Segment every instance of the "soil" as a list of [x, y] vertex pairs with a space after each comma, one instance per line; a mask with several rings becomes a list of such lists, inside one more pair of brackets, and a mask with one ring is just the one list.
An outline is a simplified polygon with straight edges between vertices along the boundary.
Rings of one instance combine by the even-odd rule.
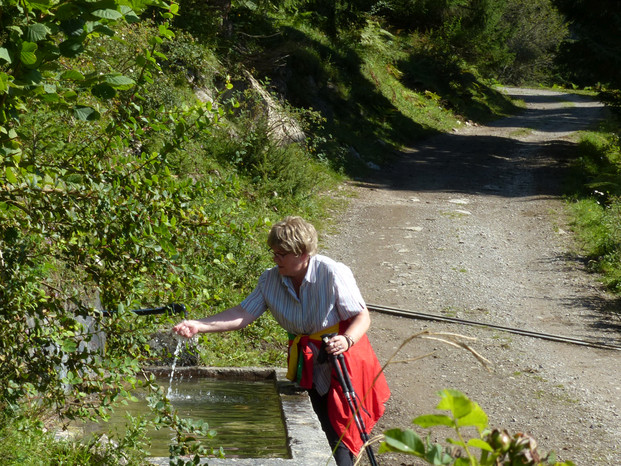
[[[372, 178], [352, 182], [343, 188], [344, 198], [353, 194], [346, 212], [334, 216], [339, 231], [322, 236], [322, 253], [350, 265], [369, 306], [379, 305], [621, 346], [620, 300], [604, 292], [596, 277], [588, 273], [568, 224], [560, 186], [569, 162], [575, 155], [576, 131], [590, 127], [603, 116], [603, 105], [587, 97], [553, 91], [508, 88], [503, 91], [525, 102], [527, 108], [520, 114], [486, 126], [464, 125], [450, 134], [437, 135], [403, 151], [396, 162], [377, 171]], [[437, 412], [438, 390], [455, 388], [480, 404], [489, 417], [490, 426], [534, 436], [542, 454], [554, 451], [559, 461], [572, 461], [577, 465], [621, 465], [621, 385], [619, 381], [621, 352], [522, 336], [495, 329], [401, 317], [373, 311], [369, 336], [382, 364], [388, 362], [403, 341], [422, 331], [451, 332], [476, 338], [470, 345], [492, 363], [488, 371], [468, 352], [433, 340], [414, 338], [395, 357], [401, 361], [432, 353], [423, 359], [390, 364], [384, 369], [392, 392], [385, 414], [373, 431], [373, 436], [391, 428], [415, 429], [421, 436], [428, 433], [411, 423], [416, 416]], [[412, 456], [384, 453], [377, 458], [381, 465], [426, 465]], [[432, 430], [429, 439], [445, 444], [450, 432]]]

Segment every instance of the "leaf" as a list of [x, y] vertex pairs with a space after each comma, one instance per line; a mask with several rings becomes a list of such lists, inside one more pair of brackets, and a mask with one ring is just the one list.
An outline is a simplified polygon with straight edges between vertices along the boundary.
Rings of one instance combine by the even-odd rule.
[[90, 13], [94, 16], [104, 19], [117, 20], [123, 17], [122, 13], [116, 10], [112, 9], [100, 9], [98, 10], [94, 10], [94, 11]]
[[446, 438], [447, 442], [453, 445], [456, 445], [461, 447], [465, 447], [466, 445], [463, 441], [457, 440], [450, 438]]
[[100, 114], [94, 109], [90, 107], [86, 106], [76, 106], [74, 109], [74, 115], [78, 120], [85, 121], [92, 121], [100, 119]]
[[[84, 19], [77, 17], [79, 14], [79, 10], [75, 9], [75, 11], [67, 12], [76, 17], [69, 17], [68, 19], [61, 21], [60, 27], [65, 34], [69, 37], [73, 39], [77, 38], [84, 34], [84, 29], [85, 23]], [[62, 8], [62, 6], [58, 9]]]
[[85, 79], [84, 75], [80, 72], [76, 70], [69, 70], [64, 72], [60, 75], [60, 79], [70, 80], [77, 81], [81, 81]]
[[134, 80], [130, 78], [120, 74], [109, 74], [104, 77], [105, 82], [115, 88], [115, 89], [124, 90], [128, 89], [135, 84]]
[[36, 56], [36, 52], [38, 48], [37, 44], [35, 43], [24, 41], [20, 52], [20, 61], [26, 65], [31, 65], [35, 64], [37, 60]]
[[427, 428], [441, 425], [445, 426], [454, 427], [454, 421], [449, 417], [445, 415], [424, 415], [417, 417], [412, 422], [424, 428]]
[[462, 393], [456, 390], [445, 389], [439, 392], [439, 394], [442, 398], [436, 408], [442, 410], [447, 410], [451, 411], [454, 417], [458, 419], [467, 415], [472, 411], [474, 404]]
[[443, 447], [437, 444], [435, 444], [430, 447], [425, 456], [425, 458], [430, 464], [439, 466], [442, 465], [446, 465], [450, 464], [454, 459], [444, 451]]
[[457, 420], [457, 424], [459, 427], [468, 426], [475, 426], [478, 430], [480, 432], [487, 428], [488, 424], [488, 417], [481, 407], [476, 403], [472, 403], [472, 408], [471, 412]]
[[487, 451], [493, 451], [493, 449], [488, 443], [481, 439], [473, 438], [473, 439], [468, 440], [467, 445]]
[[13, 172], [12, 168], [7, 166], [5, 169], [5, 175], [7, 179], [8, 182], [12, 184], [16, 184], [18, 183], [18, 179], [17, 178]]
[[76, 351], [77, 349], [77, 343], [73, 340], [64, 340], [61, 347], [63, 352], [68, 353], [72, 353]]
[[39, 84], [43, 81], [43, 77], [40, 71], [36, 69], [32, 69], [25, 73], [21, 76], [21, 81], [30, 85], [35, 85]]
[[84, 51], [84, 47], [81, 39], [75, 39], [71, 38], [73, 39], [68, 39], [64, 41], [59, 44], [59, 49], [62, 55], [71, 58], [75, 57]]
[[423, 442], [419, 436], [415, 432], [410, 429], [405, 430], [397, 429], [392, 429], [384, 432], [385, 441], [380, 446], [380, 453], [388, 451], [395, 451], [422, 457], [425, 452], [425, 447]]
[[1, 72], [0, 75], [0, 93], [5, 93], [8, 91], [10, 79], [8, 75], [5, 73]]
[[470, 459], [461, 457], [456, 459], [454, 465], [452, 466], [470, 466]]
[[9, 63], [9, 64], [12, 63], [12, 60], [8, 51], [9, 50], [3, 47], [0, 47], [0, 59], [1, 59]]
[[37, 42], [46, 39], [51, 32], [48, 27], [43, 24], [39, 23], [35, 23], [30, 25], [26, 28], [25, 35], [26, 40], [32, 42]]
[[106, 83], [102, 83], [95, 86], [91, 89], [92, 94], [96, 97], [103, 100], [108, 100], [113, 98], [116, 96], [116, 92], [113, 87]]

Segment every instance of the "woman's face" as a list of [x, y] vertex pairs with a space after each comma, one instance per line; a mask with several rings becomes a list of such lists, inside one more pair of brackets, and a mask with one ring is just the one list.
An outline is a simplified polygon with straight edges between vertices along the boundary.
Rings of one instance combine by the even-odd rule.
[[272, 250], [273, 259], [278, 268], [280, 274], [286, 276], [294, 278], [303, 279], [305, 275], [308, 266], [309, 258], [308, 254], [305, 253], [299, 256], [292, 253], [288, 253], [277, 247], [273, 247]]

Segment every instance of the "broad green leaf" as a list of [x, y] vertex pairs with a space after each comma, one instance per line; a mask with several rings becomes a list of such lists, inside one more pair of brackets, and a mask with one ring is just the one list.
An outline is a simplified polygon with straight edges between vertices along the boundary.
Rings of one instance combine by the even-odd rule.
[[36, 53], [38, 47], [36, 43], [24, 41], [20, 52], [20, 61], [26, 65], [31, 65], [35, 64], [37, 60]]
[[63, 41], [59, 45], [59, 49], [62, 55], [68, 57], [75, 57], [84, 51], [84, 47], [81, 39], [72, 39], [74, 38]]
[[14, 173], [12, 168], [7, 166], [5, 169], [5, 175], [7, 179], [8, 182], [12, 184], [17, 184], [18, 182], [18, 180]]
[[100, 18], [107, 19], [116, 20], [121, 18], [124, 16], [119, 11], [112, 9], [98, 9], [100, 10], [95, 10], [91, 13], [92, 15]]
[[449, 417], [445, 415], [423, 415], [414, 419], [413, 423], [418, 425], [424, 428], [427, 428], [441, 425], [450, 427], [454, 426], [453, 420]]
[[438, 466], [451, 464], [453, 462], [453, 458], [445, 452], [443, 447], [437, 444], [433, 444], [435, 445], [431, 445], [425, 456], [425, 458], [430, 464]]
[[9, 64], [13, 62], [12, 61], [9, 53], [7, 48], [1, 47], [0, 48], [0, 59], [1, 59], [9, 63]]
[[71, 385], [75, 385], [80, 383], [84, 380], [83, 379], [72, 371], [69, 371], [66, 376], [64, 380], [69, 384]]
[[33, 1], [29, 1], [28, 3], [30, 8], [34, 10], [39, 10], [45, 13], [47, 12], [51, 4], [51, 0], [37, 0]]
[[[82, 18], [78, 17], [80, 11], [76, 9], [73, 9], [66, 12], [71, 15], [65, 20], [61, 22], [60, 26], [63, 32], [69, 37], [73, 39], [77, 38], [84, 34], [84, 27], [86, 22]], [[63, 8], [63, 5], [58, 9]]]
[[472, 409], [470, 413], [457, 419], [457, 423], [459, 427], [468, 426], [475, 426], [479, 432], [483, 431], [488, 425], [488, 417], [481, 407], [476, 403], [472, 403]]
[[110, 37], [112, 37], [115, 35], [115, 31], [105, 25], [98, 25], [95, 29], [97, 32], [106, 35]]
[[130, 78], [120, 74], [111, 74], [104, 77], [105, 82], [110, 85], [116, 89], [124, 90], [129, 88], [135, 84], [134, 80]]
[[[139, 17], [136, 13], [130, 6], [126, 5], [120, 5], [120, 10], [123, 15], [124, 15], [125, 19], [128, 23], [133, 23], [141, 21]], [[134, 5], [135, 7], [135, 2], [132, 2]]]
[[448, 390], [442, 390], [439, 394], [442, 398], [436, 408], [442, 410], [450, 410], [455, 418], [460, 418], [470, 413], [473, 408], [473, 403], [461, 392], [454, 390], [446, 389]]
[[93, 95], [103, 100], [108, 100], [113, 98], [116, 96], [116, 92], [114, 88], [108, 84], [103, 83], [97, 85], [93, 87], [91, 91]]
[[74, 115], [78, 120], [87, 121], [92, 121], [96, 120], [100, 118], [100, 114], [94, 109], [90, 107], [86, 106], [76, 106], [74, 109]]
[[21, 77], [21, 81], [29, 85], [38, 85], [43, 81], [43, 77], [41, 73], [38, 69], [31, 69], [24, 73]]
[[140, 22], [140, 17], [133, 12], [132, 12], [125, 14], [125, 20], [129, 23], [135, 23]]
[[461, 457], [456, 459], [454, 464], [452, 465], [455, 466], [471, 466], [471, 463], [469, 459], [467, 458]]
[[63, 72], [60, 76], [61, 79], [77, 81], [81, 81], [84, 80], [84, 75], [80, 72], [76, 70], [70, 70]]
[[73, 340], [64, 340], [62, 344], [62, 351], [66, 353], [71, 353], [76, 351], [77, 349], [77, 343]]
[[387, 451], [397, 451], [422, 457], [425, 452], [425, 445], [421, 438], [413, 431], [409, 429], [405, 430], [397, 429], [392, 429], [384, 432], [385, 439], [380, 446], [380, 453]]
[[9, 85], [10, 80], [8, 75], [6, 73], [0, 72], [0, 93], [5, 93], [8, 91]]
[[166, 37], [164, 38], [171, 39], [175, 37], [174, 33], [164, 25], [162, 24], [163, 25], [159, 25], [158, 30], [161, 36]]
[[487, 451], [493, 451], [493, 449], [488, 443], [481, 439], [473, 438], [473, 439], [468, 440], [467, 445]]
[[51, 32], [48, 27], [43, 24], [39, 23], [35, 23], [30, 25], [26, 28], [25, 35], [26, 40], [32, 42], [37, 42], [46, 39]]

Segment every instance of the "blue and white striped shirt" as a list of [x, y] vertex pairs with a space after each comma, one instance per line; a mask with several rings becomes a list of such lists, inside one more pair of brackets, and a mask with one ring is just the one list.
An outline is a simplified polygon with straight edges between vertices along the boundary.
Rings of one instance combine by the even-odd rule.
[[350, 268], [325, 256], [315, 255], [310, 258], [307, 271], [299, 291], [299, 298], [295, 291], [291, 278], [280, 275], [277, 266], [262, 273], [254, 290], [241, 304], [241, 308], [257, 318], [269, 308], [276, 321], [286, 330], [294, 335], [307, 335], [319, 332], [358, 314], [365, 308], [365, 304]]
[[[311, 335], [359, 314], [366, 306], [350, 268], [325, 256], [315, 255], [310, 258], [306, 274], [299, 291], [299, 298], [296, 293], [291, 278], [280, 275], [277, 267], [273, 267], [262, 274], [255, 289], [240, 305], [245, 311], [257, 318], [269, 308], [276, 321], [287, 331], [295, 335]], [[327, 362], [320, 364], [316, 361], [319, 351], [314, 345], [310, 345], [314, 356], [313, 383], [319, 394], [324, 395], [330, 388], [331, 368]]]

